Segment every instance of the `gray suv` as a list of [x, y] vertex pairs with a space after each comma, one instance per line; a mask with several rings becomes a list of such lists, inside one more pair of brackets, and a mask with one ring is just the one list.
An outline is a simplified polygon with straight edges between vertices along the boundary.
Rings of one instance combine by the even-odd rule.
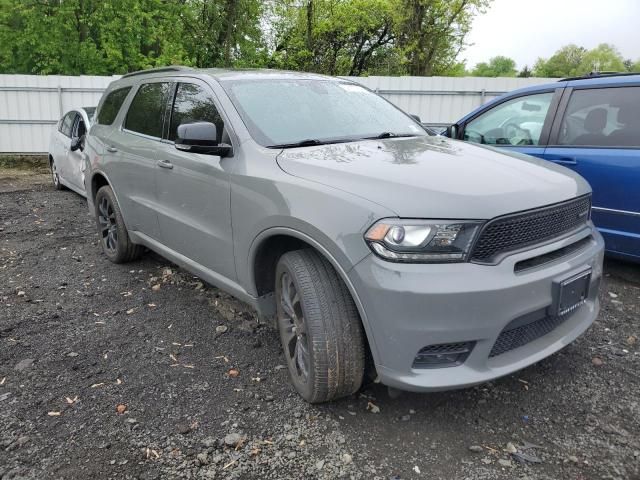
[[309, 402], [322, 402], [357, 392], [365, 375], [375, 375], [383, 384], [403, 390], [430, 391], [470, 386], [514, 372], [561, 349], [585, 331], [599, 314], [598, 287], [602, 275], [603, 241], [590, 220], [591, 191], [584, 179], [564, 168], [528, 157], [430, 135], [411, 117], [357, 83], [318, 75], [271, 71], [198, 70], [170, 67], [126, 75], [111, 84], [102, 99], [86, 142], [86, 189], [106, 257], [116, 263], [134, 260], [146, 247], [253, 306], [263, 318], [275, 318], [294, 388]]

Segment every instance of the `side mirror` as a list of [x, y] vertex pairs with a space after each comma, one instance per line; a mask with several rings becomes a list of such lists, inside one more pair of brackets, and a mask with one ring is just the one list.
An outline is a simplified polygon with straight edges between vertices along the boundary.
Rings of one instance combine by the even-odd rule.
[[449, 138], [455, 139], [457, 138], [458, 130], [458, 126], [454, 124], [453, 125], [449, 125], [444, 132], [444, 136], [448, 137]]
[[409, 114], [411, 117], [419, 123], [421, 124], [422, 123], [420, 117], [418, 115], [414, 114]]
[[70, 150], [73, 151], [79, 150], [83, 151], [82, 137], [73, 137], [71, 140], [70, 146]]
[[223, 157], [228, 156], [232, 151], [232, 146], [224, 143], [219, 144], [217, 140], [217, 129], [216, 125], [210, 122], [195, 122], [180, 124], [177, 129], [177, 136], [175, 142], [175, 148], [183, 151], [213, 155]]

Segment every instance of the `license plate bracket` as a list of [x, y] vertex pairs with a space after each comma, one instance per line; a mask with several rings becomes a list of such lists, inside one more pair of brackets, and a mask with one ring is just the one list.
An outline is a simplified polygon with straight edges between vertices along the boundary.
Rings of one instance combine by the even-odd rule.
[[554, 283], [554, 301], [552, 307], [552, 314], [556, 316], [563, 316], [573, 311], [585, 303], [588, 297], [591, 280], [592, 271], [590, 268], [558, 282]]

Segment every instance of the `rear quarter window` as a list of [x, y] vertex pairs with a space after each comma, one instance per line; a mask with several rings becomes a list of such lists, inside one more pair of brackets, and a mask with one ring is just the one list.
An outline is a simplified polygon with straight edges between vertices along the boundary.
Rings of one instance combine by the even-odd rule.
[[132, 87], [126, 87], [124, 88], [117, 89], [108, 93], [97, 114], [96, 119], [96, 124], [111, 125], [115, 119], [131, 88]]

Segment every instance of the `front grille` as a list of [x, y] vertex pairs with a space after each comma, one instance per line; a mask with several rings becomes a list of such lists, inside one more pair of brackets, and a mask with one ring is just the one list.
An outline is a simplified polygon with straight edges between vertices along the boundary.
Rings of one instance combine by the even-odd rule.
[[477, 241], [472, 249], [471, 261], [482, 263], [493, 263], [500, 254], [516, 250], [557, 238], [586, 224], [590, 217], [591, 199], [590, 194], [569, 201], [533, 210], [526, 211], [497, 218], [488, 222], [483, 228]]
[[498, 337], [489, 355], [490, 358], [497, 356], [529, 343], [551, 332], [566, 320], [571, 315], [557, 316], [548, 316], [548, 315], [526, 324], [513, 327], [512, 324], [521, 323], [519, 318], [507, 325]]

